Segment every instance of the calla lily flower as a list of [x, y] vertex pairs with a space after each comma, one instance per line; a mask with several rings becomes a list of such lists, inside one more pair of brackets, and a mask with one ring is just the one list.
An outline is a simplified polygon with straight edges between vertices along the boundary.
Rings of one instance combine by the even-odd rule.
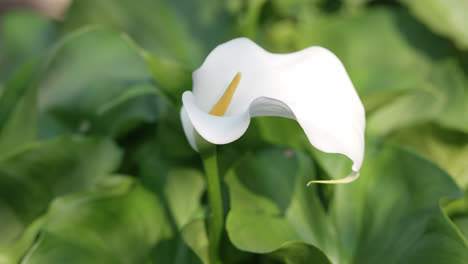
[[364, 150], [365, 113], [364, 108], [342, 63], [333, 53], [324, 48], [316, 46], [307, 48], [297, 52], [286, 54], [276, 54], [268, 52], [247, 38], [237, 38], [216, 47], [208, 56], [200, 68], [193, 72], [193, 91], [187, 91], [182, 95], [183, 105], [180, 113], [185, 133], [192, 148], [197, 151], [203, 139], [214, 144], [225, 144], [235, 141], [245, 133], [252, 117], [265, 116], [276, 116], [294, 119], [300, 124], [312, 145], [323, 152], [345, 154], [353, 163], [352, 168], [353, 172], [347, 177], [339, 180], [315, 181], [325, 183], [344, 183], [354, 181], [359, 175], [359, 170], [363, 162]]

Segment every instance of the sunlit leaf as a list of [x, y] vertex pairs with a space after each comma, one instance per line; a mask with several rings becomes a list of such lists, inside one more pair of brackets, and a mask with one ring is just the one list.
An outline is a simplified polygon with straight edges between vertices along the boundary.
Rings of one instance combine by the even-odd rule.
[[461, 199], [454, 200], [449, 202], [444, 208], [444, 210], [451, 219], [455, 225], [459, 228], [460, 232], [464, 235], [465, 238], [468, 242], [468, 188], [466, 188], [465, 191], [465, 196]]
[[93, 190], [61, 198], [54, 201], [46, 215], [47, 219], [40, 231], [38, 239], [24, 257], [22, 263], [69, 263], [144, 263], [148, 257], [152, 246], [168, 237], [171, 233], [161, 202], [156, 197], [129, 178], [111, 177], [103, 185]]
[[[448, 175], [432, 163], [416, 155], [393, 146], [371, 139], [366, 142], [366, 158], [358, 180], [350, 184], [336, 186], [328, 211], [324, 209], [316, 189], [305, 187], [306, 182], [316, 175], [316, 170], [310, 160], [304, 154], [288, 150], [269, 150], [245, 157], [226, 177], [230, 187], [231, 209], [227, 222], [227, 229], [234, 244], [241, 249], [254, 252], [269, 252], [278, 248], [283, 243], [289, 241], [301, 241], [322, 250], [333, 263], [374, 263], [378, 261], [385, 263], [428, 263], [427, 261], [444, 259], [450, 263], [458, 263], [468, 257], [468, 245], [449, 221], [439, 207], [439, 200], [445, 196], [459, 195], [460, 191]], [[333, 155], [328, 154], [319, 156], [319, 162], [324, 170], [335, 177], [340, 177], [349, 171], [349, 167], [340, 165], [340, 160], [334, 159]]]
[[326, 221], [326, 215], [314, 188], [305, 187], [308, 181], [314, 179], [315, 174], [315, 168], [310, 160], [303, 154], [286, 149], [282, 151], [273, 149], [245, 157], [242, 162], [227, 174], [226, 179], [230, 188], [231, 208], [227, 221], [227, 228], [229, 236], [234, 245], [242, 250], [260, 253], [268, 253], [277, 250], [285, 243], [291, 241], [303, 241], [312, 246], [323, 246], [332, 244], [334, 237], [333, 226]]
[[468, 11], [468, 2], [461, 0], [399, 0], [409, 8], [413, 14], [434, 31], [442, 35], [453, 39], [458, 46], [463, 49], [468, 49], [468, 23], [466, 19], [466, 15]]
[[468, 138], [465, 134], [445, 129], [432, 125], [425, 125], [412, 128], [412, 129], [401, 130], [391, 136], [391, 140], [400, 144], [417, 152], [423, 156], [437, 164], [448, 172], [462, 189], [468, 188], [468, 163], [466, 162], [468, 159]]
[[22, 232], [29, 225], [39, 216], [44, 213], [51, 200], [58, 196], [84, 190], [95, 185], [110, 172], [116, 169], [120, 161], [120, 152], [115, 145], [109, 141], [105, 140], [70, 138], [62, 138], [42, 143], [35, 143], [0, 161], [0, 214], [2, 221], [0, 242], [2, 246], [14, 241]]

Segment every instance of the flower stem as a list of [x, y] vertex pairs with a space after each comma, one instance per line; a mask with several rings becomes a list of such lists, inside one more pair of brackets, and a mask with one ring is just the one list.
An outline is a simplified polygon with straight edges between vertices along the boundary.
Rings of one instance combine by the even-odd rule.
[[221, 240], [223, 231], [224, 220], [223, 213], [223, 205], [221, 193], [221, 188], [218, 170], [216, 152], [216, 148], [212, 149], [201, 154], [204, 168], [207, 179], [207, 187], [210, 213], [208, 219], [208, 226], [209, 252], [210, 264], [220, 264], [221, 262], [219, 257]]

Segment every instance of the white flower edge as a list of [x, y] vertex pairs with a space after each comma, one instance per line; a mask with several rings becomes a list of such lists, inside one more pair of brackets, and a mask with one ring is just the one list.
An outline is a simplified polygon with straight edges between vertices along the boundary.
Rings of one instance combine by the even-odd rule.
[[[202, 66], [193, 73], [193, 92], [187, 91], [182, 96], [183, 106], [181, 110], [181, 118], [185, 133], [192, 148], [197, 150], [200, 143], [197, 135], [214, 144], [225, 144], [235, 141], [243, 135], [249, 126], [250, 118], [258, 116], [279, 116], [297, 120], [303, 129], [312, 145], [323, 152], [344, 154], [353, 161], [352, 174], [338, 182], [351, 182], [359, 176], [359, 170], [363, 162], [364, 150], [365, 113], [364, 108], [342, 63], [333, 53], [322, 47], [311, 47], [291, 54], [274, 54], [266, 51], [247, 38], [238, 38], [217, 46], [208, 56]], [[215, 105], [237, 72], [242, 72], [242, 78], [224, 116], [209, 115], [210, 109]]]

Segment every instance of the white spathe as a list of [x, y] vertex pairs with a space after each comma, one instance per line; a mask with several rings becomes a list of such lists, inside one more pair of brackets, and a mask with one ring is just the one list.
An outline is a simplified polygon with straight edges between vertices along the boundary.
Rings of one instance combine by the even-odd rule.
[[[192, 147], [197, 150], [197, 133], [207, 141], [216, 144], [225, 144], [235, 141], [244, 134], [249, 125], [251, 117], [262, 116], [279, 116], [297, 120], [313, 146], [324, 152], [344, 154], [353, 161], [353, 171], [358, 173], [363, 161], [364, 146], [365, 110], [342, 63], [333, 53], [322, 47], [310, 47], [297, 52], [286, 54], [274, 54], [266, 51], [252, 41], [246, 38], [237, 38], [216, 47], [207, 57], [201, 67], [193, 73], [193, 91], [185, 91], [182, 97], [183, 103], [181, 117], [185, 133]], [[242, 77], [224, 116], [214, 116], [209, 113], [238, 72], [242, 73]], [[351, 181], [360, 174], [354, 173]]]

